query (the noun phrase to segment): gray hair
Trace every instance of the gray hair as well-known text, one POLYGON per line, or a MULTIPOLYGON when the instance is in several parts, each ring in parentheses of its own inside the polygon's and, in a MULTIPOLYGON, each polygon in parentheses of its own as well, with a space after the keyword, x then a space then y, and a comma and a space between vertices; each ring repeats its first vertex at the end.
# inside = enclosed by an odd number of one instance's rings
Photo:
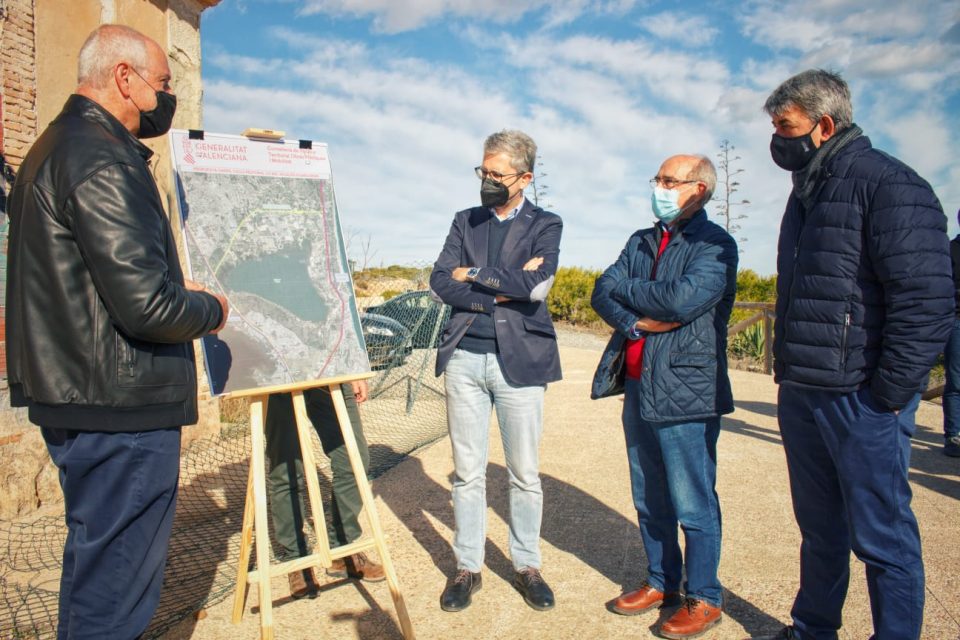
POLYGON ((813 122, 820 120, 823 115, 830 115, 838 131, 844 129, 853 122, 853 109, 849 87, 839 74, 820 69, 810 69, 793 76, 781 84, 767 99, 763 109, 771 116, 778 116, 791 107, 796 106, 813 122))
POLYGON ((510 158, 510 164, 516 170, 522 172, 533 172, 535 166, 537 147, 534 141, 526 134, 518 130, 503 130, 487 137, 484 143, 484 155, 506 153, 510 158))
POLYGON ((717 178, 716 170, 712 162, 707 156, 701 155, 694 155, 697 160, 688 172, 686 179, 699 181, 704 183, 706 188, 701 204, 702 205, 708 202, 711 198, 716 188, 717 178))
POLYGON ((94 88, 104 88, 112 76, 114 67, 121 62, 125 62, 142 71, 148 64, 147 38, 141 33, 125 25, 105 24, 94 30, 88 37, 81 48, 78 57, 78 85, 94 88))

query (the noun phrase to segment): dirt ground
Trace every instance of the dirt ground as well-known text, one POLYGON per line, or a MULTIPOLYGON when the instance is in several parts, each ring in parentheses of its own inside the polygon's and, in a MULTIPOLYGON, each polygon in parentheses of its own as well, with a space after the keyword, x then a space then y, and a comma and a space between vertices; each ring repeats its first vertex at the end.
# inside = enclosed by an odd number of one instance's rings
MULTIPOLYGON (((627 618, 607 612, 606 603, 622 591, 637 586, 643 578, 644 560, 630 495, 620 422, 621 400, 589 401, 589 383, 600 352, 597 339, 578 347, 562 346, 564 380, 548 387, 541 466, 545 500, 542 534, 545 577, 557 593, 557 607, 546 613, 529 609, 509 584, 512 569, 506 553, 507 526, 506 477, 502 452, 493 422, 488 480, 488 538, 483 588, 466 611, 446 614, 437 602, 446 578, 455 568, 450 543, 454 524, 449 492, 452 465, 449 441, 445 438, 409 458, 373 482, 377 508, 417 638, 549 638, 577 640, 653 636, 657 612, 627 618)), ((720 575, 725 587, 725 618, 705 639, 747 638, 776 631, 786 621, 797 586, 799 537, 792 513, 785 464, 775 417, 776 388, 769 376, 731 370, 737 411, 724 419, 719 445, 719 493, 723 510, 724 538, 720 575)), ((960 460, 943 457, 940 407, 924 402, 918 414, 918 430, 913 444, 911 477, 924 546, 927 580, 924 640, 960 639, 960 554, 956 553, 960 524, 960 460)), ((317 600, 289 600, 284 577, 273 580, 275 637, 288 639, 327 638, 393 639, 402 637, 387 585, 325 579, 317 600)), ((240 624, 230 623, 230 598, 203 612, 204 618, 185 621, 164 636, 165 640, 230 640, 259 637, 257 592, 252 589, 240 624)), ((841 639, 862 640, 871 634, 870 612, 862 565, 851 558, 852 576, 841 639)))

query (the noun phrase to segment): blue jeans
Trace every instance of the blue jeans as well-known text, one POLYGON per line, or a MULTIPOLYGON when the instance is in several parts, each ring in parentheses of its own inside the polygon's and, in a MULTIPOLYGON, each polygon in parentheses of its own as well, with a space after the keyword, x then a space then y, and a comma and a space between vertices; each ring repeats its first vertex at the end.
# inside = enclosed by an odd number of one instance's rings
POLYGON ((950 337, 945 347, 944 352, 946 380, 942 401, 944 423, 944 429, 945 441, 960 434, 960 319, 957 319, 950 337))
POLYGON ((64 548, 59 600, 58 640, 134 639, 139 637, 147 627, 158 605, 175 509, 179 471, 180 427, 135 433, 82 432, 41 428, 52 459, 59 469, 68 532, 64 548))
POLYGON ((539 544, 543 499, 539 470, 539 445, 542 432, 544 385, 518 386, 506 381, 496 354, 478 354, 456 349, 445 369, 448 425, 453 451, 455 475, 452 492, 456 528, 453 547, 458 569, 480 572, 483 563, 486 534, 486 474, 491 411, 495 407, 508 471, 510 515, 509 550, 515 568, 541 568, 541 558, 539 544))
POLYGON ((878 407, 867 388, 848 393, 827 392, 784 386, 779 387, 778 416, 787 461, 794 511, 802 538, 800 553, 800 587, 790 614, 802 638, 836 640, 849 581, 849 557, 851 549, 865 565, 875 636, 878 640, 915 639, 920 635, 924 602, 924 574, 917 523, 910 506, 912 494, 908 481, 910 439, 915 429, 915 414, 919 401, 919 393, 897 414, 878 407))
POLYGON ((640 381, 626 379, 623 421, 633 497, 648 562, 648 584, 666 593, 679 591, 685 563, 687 580, 683 589, 687 596, 718 606, 722 605, 722 588, 717 575, 721 548, 721 513, 716 489, 716 448, 720 427, 719 418, 687 423, 653 423, 645 421, 640 414, 640 381), (683 531, 686 545, 685 562, 678 541, 677 523, 683 531))

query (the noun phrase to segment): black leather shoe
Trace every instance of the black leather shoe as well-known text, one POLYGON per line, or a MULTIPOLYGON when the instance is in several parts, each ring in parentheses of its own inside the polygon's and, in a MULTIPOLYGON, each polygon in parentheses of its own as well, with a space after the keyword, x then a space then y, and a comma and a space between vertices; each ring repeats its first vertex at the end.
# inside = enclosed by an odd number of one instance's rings
POLYGON ((531 567, 525 567, 515 573, 512 584, 523 596, 526 603, 531 607, 540 611, 544 611, 554 608, 555 600, 553 592, 543 579, 539 570, 531 567))
POLYGON ((440 606, 443 611, 456 612, 461 611, 471 605, 471 595, 482 587, 481 573, 471 573, 467 570, 459 570, 455 576, 449 580, 440 598, 440 606))
POLYGON ((795 629, 792 625, 783 627, 776 635, 758 636, 754 636, 752 640, 801 640, 799 633, 795 629))

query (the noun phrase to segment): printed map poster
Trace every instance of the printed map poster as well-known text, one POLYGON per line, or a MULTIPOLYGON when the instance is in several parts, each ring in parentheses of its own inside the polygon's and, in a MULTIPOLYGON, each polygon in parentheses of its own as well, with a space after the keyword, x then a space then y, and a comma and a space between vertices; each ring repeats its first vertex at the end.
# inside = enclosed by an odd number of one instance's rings
POLYGON ((227 324, 218 335, 203 338, 203 353, 212 394, 247 394, 260 388, 296 384, 370 371, 339 221, 326 145, 314 143, 310 149, 301 149, 298 142, 255 141, 239 136, 204 133, 202 139, 191 139, 187 131, 173 130, 170 136, 187 260, 192 279, 227 297, 231 308, 227 324))

